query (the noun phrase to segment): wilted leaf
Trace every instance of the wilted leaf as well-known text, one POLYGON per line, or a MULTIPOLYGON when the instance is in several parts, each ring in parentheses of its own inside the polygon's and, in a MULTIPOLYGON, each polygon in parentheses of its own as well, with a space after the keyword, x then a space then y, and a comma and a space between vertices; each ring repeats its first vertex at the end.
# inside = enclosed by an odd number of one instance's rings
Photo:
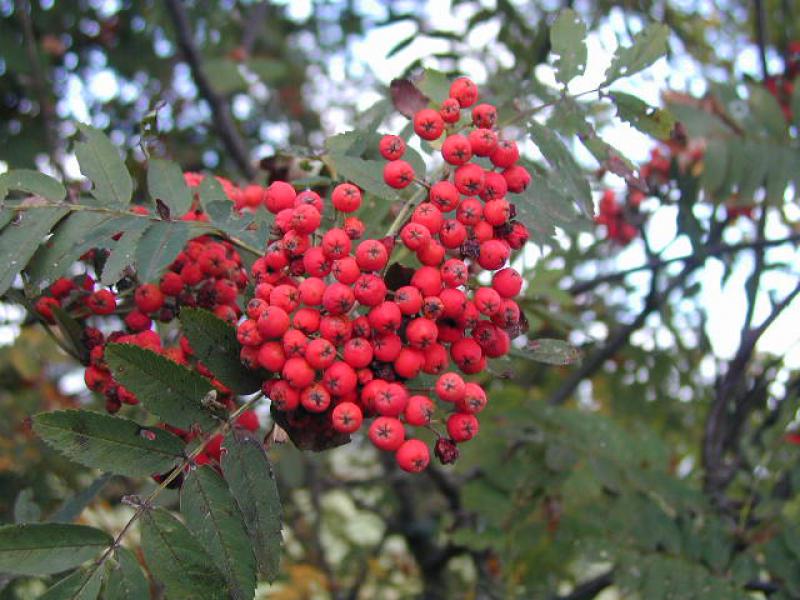
POLYGON ((419 111, 428 106, 430 99, 418 89, 414 83, 407 79, 393 79, 390 84, 390 92, 393 103, 398 112, 409 118, 413 118, 414 114, 419 111))

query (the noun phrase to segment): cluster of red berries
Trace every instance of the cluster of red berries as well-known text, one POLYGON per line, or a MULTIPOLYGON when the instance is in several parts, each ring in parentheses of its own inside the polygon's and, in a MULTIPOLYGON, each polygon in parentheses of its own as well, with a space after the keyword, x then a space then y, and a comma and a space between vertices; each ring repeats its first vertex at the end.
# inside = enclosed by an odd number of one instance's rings
MULTIPOLYGON (((451 360, 464 375, 476 374, 485 369, 487 359, 503 356, 520 330, 520 308, 513 299, 522 290, 522 276, 507 266, 512 250, 521 248, 529 237, 524 225, 514 221, 514 206, 505 198, 507 192, 521 192, 531 180, 527 171, 517 163, 519 155, 515 142, 498 139, 496 108, 484 103, 472 109, 474 128, 467 136, 457 133, 462 110, 477 102, 476 85, 466 78, 456 80, 439 110, 425 109, 414 115, 416 133, 430 141, 449 131, 441 149, 444 160, 455 168, 427 189, 427 198, 417 205, 397 236, 361 240, 365 226, 351 214, 361 206, 362 191, 350 182, 336 185, 329 201, 340 214, 338 225, 320 232, 325 201, 313 191, 296 192, 290 184, 278 181, 269 186, 263 198, 267 209, 275 214, 275 237, 250 270, 256 289, 237 331, 243 363, 278 375, 264 383, 263 390, 291 427, 300 428, 322 421, 339 434, 352 434, 370 417, 369 438, 378 449, 394 452, 400 468, 414 473, 426 468, 430 460, 429 448, 422 440, 407 437, 407 427, 427 427, 439 437, 434 451, 443 463, 453 462, 458 455, 456 444, 472 439, 479 430, 477 415, 488 404, 485 389, 450 368, 451 360), (402 281, 390 281, 390 255, 398 242, 414 253, 420 265, 402 281), (480 270, 493 271, 490 285, 480 285, 476 280, 480 270), (446 436, 435 430, 441 410, 446 410, 446 436), (471 161, 472 156, 488 157, 490 169, 471 161)), ((385 183, 399 189, 414 183, 414 170, 402 159, 406 143, 399 136, 385 135, 380 142, 379 152, 388 160, 384 172, 385 183)))
POLYGON ((794 93, 795 80, 800 72, 800 41, 793 41, 788 44, 787 51, 787 58, 784 67, 783 75, 771 76, 766 77, 764 81, 764 85, 769 92, 774 96, 780 105, 785 118, 788 122, 792 122, 793 118, 792 104, 792 100, 794 93))
POLYGON ((640 220, 639 206, 645 194, 637 190, 630 190, 624 204, 618 201, 616 193, 610 189, 606 189, 601 198, 598 208, 598 215, 594 218, 597 223, 605 226, 607 237, 615 243, 624 246, 628 245, 631 241, 637 237, 639 231, 635 223, 640 220))

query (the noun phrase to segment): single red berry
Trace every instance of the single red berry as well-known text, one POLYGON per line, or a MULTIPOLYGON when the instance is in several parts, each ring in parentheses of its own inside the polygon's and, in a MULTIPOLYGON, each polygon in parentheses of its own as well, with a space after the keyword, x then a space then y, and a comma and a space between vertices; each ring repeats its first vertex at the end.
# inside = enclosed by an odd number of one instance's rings
POLYGON ((335 430, 341 433, 352 433, 356 431, 361 427, 363 420, 362 412, 358 405, 352 402, 342 402, 335 406, 331 414, 332 425, 335 430))
POLYGON ((411 221, 425 226, 432 235, 438 233, 443 223, 444 219, 440 210, 432 202, 424 202, 417 207, 412 214, 411 221))
POLYGON ((365 338, 357 337, 349 340, 343 347, 342 354, 344 361, 352 367, 356 369, 367 367, 373 361, 373 348, 371 343, 365 338))
POLYGON ((385 300, 387 289, 383 278, 371 273, 367 273, 360 276, 354 285, 354 291, 356 300, 363 306, 376 306, 385 300))
POLYGON ((504 170, 502 174, 506 182, 509 191, 516 193, 520 193, 524 191, 531 182, 531 176, 527 169, 520 165, 514 165, 504 170))
POLYGON ((379 142, 379 150, 381 155, 388 160, 396 160, 401 158, 405 152, 406 146, 405 142, 401 137, 394 135, 384 135, 379 142))
POLYGON ((439 113, 443 120, 447 123, 456 123, 460 118, 460 105, 456 99, 452 98, 447 98, 442 102, 439 113))
POLYGON ((508 244, 499 240, 488 240, 480 244, 480 253, 477 260, 478 264, 483 268, 489 270, 496 270, 502 267, 508 259, 510 255, 510 248, 508 244))
POLYGON ((352 241, 344 230, 339 228, 334 228, 329 230, 323 235, 322 244, 322 250, 329 259, 334 260, 342 258, 349 255, 352 245, 352 241))
POLYGON ((485 177, 483 168, 476 164, 472 163, 468 163, 460 167, 456 170, 454 178, 455 186, 461 194, 472 196, 476 196, 480 194, 485 184, 485 177))
POLYGON ((424 471, 427 467, 430 461, 430 453, 426 444, 420 440, 416 439, 409 439, 402 444, 397 451, 395 456, 398 465, 402 470, 413 473, 418 473, 424 471))
POLYGON ((275 409, 286 412, 294 410, 300 405, 300 395, 299 391, 290 386, 289 382, 282 380, 276 380, 267 395, 270 399, 275 409))
POLYGON ((497 146, 498 142, 497 134, 490 129, 477 128, 470 132, 468 138, 471 148, 473 154, 483 157, 490 156, 497 146))
POLYGON ((282 369, 282 378, 290 384, 294 388, 300 390, 305 388, 310 385, 314 381, 315 373, 311 366, 302 358, 296 357, 287 359, 282 369))
POLYGON ((240 414, 236 421, 237 425, 249 431, 254 432, 258 430, 260 426, 258 416, 256 412, 252 410, 247 410, 240 414))
POLYGON ((340 283, 348 285, 352 285, 358 279, 361 274, 361 270, 355 258, 348 256, 333 262, 332 272, 336 280, 340 283))
POLYGON ((518 295, 522 289, 523 280, 520 274, 512 268, 508 267, 495 272, 492 278, 492 288, 501 296, 505 298, 511 298, 518 295))
POLYGON ((461 376, 454 372, 448 372, 441 375, 437 380, 435 387, 436 393, 443 401, 453 403, 457 402, 465 396, 465 382, 461 376))
POLYGON ((393 363, 393 369, 398 376, 404 379, 412 379, 417 377, 425 364, 425 356, 423 351, 417 348, 406 347, 402 347, 399 354, 393 363))
POLYGON ((60 307, 60 303, 58 299, 50 297, 43 297, 36 301, 35 308, 36 312, 50 324, 55 324, 55 319, 53 313, 53 307, 60 307))
POLYGON ((516 142, 509 140, 501 140, 489 156, 492 163, 496 166, 502 168, 508 168, 515 164, 519 158, 519 152, 516 142))
POLYGON ((440 137, 444 129, 444 121, 442 117, 436 110, 430 109, 422 109, 415 114, 413 118, 413 124, 415 133, 420 137, 426 140, 431 141, 440 137))
POLYGON ((460 77, 452 82, 449 92, 449 96, 457 100, 461 108, 466 108, 472 105, 477 101, 478 95, 478 89, 475 83, 467 77, 460 77))
POLYGON ((498 227, 508 222, 511 214, 511 208, 509 202, 503 198, 489 200, 484 207, 483 216, 488 223, 494 227, 498 227))
POLYGON ((260 346, 257 357, 257 362, 259 366, 270 372, 276 373, 281 371, 286 362, 286 358, 282 343, 275 341, 271 341, 265 343, 260 346))
POLYGON ((407 187, 414 180, 415 174, 412 166, 407 162, 403 160, 396 160, 385 163, 383 174, 385 183, 391 187, 397 189, 401 189, 407 187))
POLYGON ((343 183, 336 186, 332 192, 331 201, 335 209, 345 213, 351 213, 356 211, 360 208, 362 200, 361 190, 356 186, 350 183, 343 183))
POLYGON ((396 451, 402 444, 405 439, 405 433, 402 422, 397 418, 381 416, 374 420, 369 429, 369 437, 373 444, 381 450, 392 451, 396 451))
POLYGON ((109 290, 100 290, 93 293, 87 298, 86 303, 91 312, 97 315, 105 315, 112 314, 116 309, 116 296, 109 290))
POLYGON ((459 201, 459 190, 453 184, 448 181, 439 181, 432 185, 429 192, 429 199, 440 211, 445 213, 455 209, 459 201))
POLYGON ((282 336, 288 330, 290 323, 290 319, 287 311, 280 307, 276 306, 270 306, 263 311, 257 322, 258 333, 265 339, 276 339, 282 336))
POLYGON ((385 246, 379 240, 365 240, 359 244, 356 249, 355 256, 358 266, 364 271, 378 271, 384 268, 388 260, 388 253, 385 246))
POLYGON ((323 338, 317 338, 310 341, 306 347, 305 358, 309 365, 316 369, 321 370, 326 368, 332 364, 336 359, 336 350, 332 343, 328 340, 323 338))
POLYGON ((325 370, 322 381, 326 388, 335 396, 342 396, 348 394, 356 389, 357 383, 357 377, 354 369, 350 365, 343 361, 337 361, 325 370))
POLYGON ((377 333, 382 334, 393 333, 399 329, 402 321, 402 315, 398 306, 393 302, 389 302, 385 301, 370 310, 368 317, 371 326, 377 333))
POLYGON ((403 413, 404 419, 409 425, 416 426, 424 426, 430 423, 435 411, 435 405, 429 397, 422 395, 414 395, 409 398, 403 413))
POLYGON ((431 240, 431 233, 426 226, 415 222, 408 222, 402 229, 400 233, 400 238, 409 250, 415 251, 427 245, 431 240))
POLYGON ((445 161, 450 164, 458 166, 466 164, 472 157, 473 151, 469 140, 464 135, 454 134, 449 136, 445 139, 441 149, 441 153, 445 161))
POLYGON ((296 195, 294 187, 289 183, 281 181, 275 181, 268 187, 264 196, 264 204, 267 210, 274 214, 276 214, 282 210, 294 207, 296 195))
POLYGON ((447 429, 450 436, 456 443, 471 440, 479 431, 479 424, 477 419, 473 414, 459 413, 454 413, 447 419, 447 429))
POLYGON ((305 388, 300 395, 300 404, 308 411, 314 413, 324 412, 330 406, 331 400, 330 394, 322 384, 314 384, 305 388))
POLYGON ((495 106, 483 103, 474 107, 472 111, 472 119, 475 126, 479 128, 492 129, 495 125, 497 121, 497 110, 495 106))
POLYGON ((506 180, 502 174, 494 171, 487 171, 485 174, 485 181, 483 190, 480 193, 480 197, 486 201, 505 197, 508 190, 508 186, 506 180))
POLYGON ((389 333, 391 334, 381 335, 373 339, 373 346, 374 358, 383 362, 393 362, 398 357, 403 345, 402 339, 397 334, 389 333))

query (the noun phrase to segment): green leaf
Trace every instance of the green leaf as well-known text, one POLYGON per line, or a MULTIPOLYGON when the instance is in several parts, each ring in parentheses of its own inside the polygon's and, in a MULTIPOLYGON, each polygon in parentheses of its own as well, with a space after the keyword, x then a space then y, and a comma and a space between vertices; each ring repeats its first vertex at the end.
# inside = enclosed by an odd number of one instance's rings
POLYGON ((198 423, 204 430, 211 429, 220 422, 204 404, 207 396, 212 389, 211 383, 197 372, 152 351, 131 344, 110 344, 106 347, 105 358, 115 380, 135 394, 147 410, 160 417, 166 422, 175 426, 187 429, 198 423))
POLYGON ((255 57, 247 61, 247 65, 264 83, 275 83, 285 78, 289 73, 289 67, 287 63, 280 60, 262 57, 255 57))
POLYGON ((793 121, 796 127, 800 130, 800 86, 795 85, 793 91, 791 99, 791 105, 793 121))
POLYGON ((67 209, 57 208, 31 209, 20 214, 0 231, 0 255, 4 257, 0 269, 0 295, 4 294, 13 283, 16 275, 24 269, 39 246, 55 224, 68 213, 67 209))
POLYGON ((562 340, 542 338, 543 339, 531 340, 523 351, 524 356, 531 360, 548 364, 561 366, 579 363, 582 357, 581 352, 573 346, 562 340))
POLYGON ((575 160, 572 153, 555 132, 534 120, 528 122, 528 131, 532 140, 536 145, 544 157, 553 168, 552 176, 558 183, 557 189, 563 190, 564 194, 572 199, 567 202, 574 201, 586 217, 592 218, 594 210, 590 187, 581 168, 575 160))
POLYGON ((66 456, 86 466, 129 476, 146 476, 171 470, 183 457, 184 444, 177 436, 163 429, 143 427, 129 419, 82 410, 65 410, 35 415, 33 419, 34 431, 52 447, 66 456))
POLYGON ((629 123, 638 130, 661 140, 668 140, 675 125, 675 119, 668 110, 652 107, 637 97, 621 92, 613 92, 611 96, 617 108, 617 114, 624 121, 629 123))
POLYGON ((105 600, 122 600, 145 599, 149 598, 149 587, 144 574, 134 554, 129 550, 123 547, 118 547, 115 552, 116 556, 116 565, 109 564, 107 580, 104 597, 105 600))
POLYGON ((586 35, 586 26, 577 14, 572 9, 566 9, 561 11, 550 29, 551 51, 559 57, 555 60, 556 79, 565 86, 575 77, 583 74, 587 60, 587 50, 585 41, 586 35))
POLYGON ((669 28, 663 24, 652 24, 634 36, 632 47, 625 47, 619 46, 605 75, 605 86, 620 78, 632 75, 647 68, 660 58, 666 54, 668 48, 669 28))
POLYGON ((92 568, 78 569, 65 578, 56 583, 40 596, 38 600, 94 600, 98 597, 102 583, 104 574, 104 570, 93 566, 92 568))
POLYGON ((66 273, 80 257, 93 248, 105 248, 110 245, 112 236, 124 230, 139 219, 131 217, 104 214, 92 212, 77 212, 70 215, 59 223, 55 229, 51 238, 38 248, 28 268, 32 285, 39 291, 66 273))
POLYGON ((91 193, 101 205, 120 208, 125 208, 129 204, 133 190, 133 183, 129 173, 118 151, 105 134, 94 128, 84 124, 77 124, 84 140, 76 142, 75 151, 82 174, 94 183, 91 193))
POLYGON ((247 90, 247 83, 239 71, 239 67, 237 63, 227 58, 212 58, 204 62, 204 69, 213 86, 215 91, 223 95, 227 95, 247 90))
POLYGON ((84 343, 82 338, 83 328, 69 313, 59 306, 53 306, 51 310, 53 317, 67 344, 72 350, 75 356, 84 363, 88 362, 89 352, 84 343))
POLYGON ((225 451, 222 456, 222 467, 225 479, 243 516, 260 572, 270 582, 275 580, 279 571, 282 541, 281 530, 281 505, 276 480, 262 444, 257 440, 250 438, 237 439, 233 436, 228 436, 223 444, 225 451))
POLYGON ((195 355, 223 384, 240 394, 250 394, 261 388, 261 378, 241 364, 240 356, 240 346, 237 340, 235 327, 206 310, 195 308, 184 308, 180 311, 179 318, 183 332, 186 336, 195 355))
POLYGON ((93 481, 88 487, 78 492, 65 500, 61 505, 52 515, 48 517, 47 521, 57 523, 69 523, 78 518, 83 511, 102 490, 114 475, 110 473, 104 473, 93 481))
POLYGON ((9 171, 0 175, 0 202, 4 199, 8 191, 15 190, 43 197, 54 202, 61 202, 66 196, 66 191, 62 183, 51 177, 33 170, 21 169, 9 171))
POLYGON ((14 522, 18 524, 23 523, 34 523, 40 521, 41 515, 41 508, 35 503, 33 488, 25 488, 19 492, 14 503, 14 522))
POLYGON ((701 177, 701 183, 703 187, 713 199, 716 193, 724 183, 728 165, 728 145, 723 141, 716 139, 712 139, 708 141, 703 160, 703 171, 701 177))
POLYGON ((43 523, 0 526, 0 572, 12 575, 43 575, 61 572, 72 568, 97 555, 112 543, 111 535, 94 528, 82 525, 43 523))
POLYGON ((448 97, 451 83, 447 77, 443 72, 433 69, 425 69, 420 79, 415 84, 420 91, 431 99, 431 102, 437 105, 441 104, 448 97))
POLYGON ((195 540, 184 525, 162 507, 145 513, 142 518, 142 546, 149 570, 155 578, 165 585, 168 598, 187 598, 209 600, 228 598, 223 577, 215 567, 212 559, 199 542, 195 540))
POLYGON ((108 247, 110 253, 103 266, 101 281, 102 285, 111 285, 118 282, 124 275, 125 269, 135 264, 135 257, 139 242, 150 223, 148 219, 138 218, 126 228, 121 238, 112 242, 108 247))
POLYGON ((160 200, 169 208, 172 218, 177 218, 188 212, 192 204, 192 195, 185 183, 183 173, 178 165, 168 160, 153 158, 148 162, 147 178, 148 192, 153 201, 160 200))
POLYGON ((230 597, 239 600, 248 600, 253 597, 256 581, 256 566, 254 556, 242 516, 222 477, 210 466, 201 466, 189 474, 185 479, 181 489, 180 500, 180 507, 188 528, 209 552, 213 563, 223 574, 227 583, 230 597))
POLYGON ((778 100, 765 88, 759 83, 758 85, 748 85, 748 99, 751 112, 756 122, 769 136, 778 141, 785 141, 788 135, 788 124, 778 100))
POLYGON ((329 158, 340 178, 350 181, 366 191, 386 200, 396 200, 398 196, 397 192, 383 181, 383 170, 385 161, 371 160, 366 160, 356 157, 338 154, 329 154, 329 158))
POLYGON ((167 222, 159 221, 151 223, 139 240, 136 250, 135 261, 138 279, 142 282, 156 281, 161 274, 175 259, 182 250, 191 237, 191 226, 185 222, 167 222))

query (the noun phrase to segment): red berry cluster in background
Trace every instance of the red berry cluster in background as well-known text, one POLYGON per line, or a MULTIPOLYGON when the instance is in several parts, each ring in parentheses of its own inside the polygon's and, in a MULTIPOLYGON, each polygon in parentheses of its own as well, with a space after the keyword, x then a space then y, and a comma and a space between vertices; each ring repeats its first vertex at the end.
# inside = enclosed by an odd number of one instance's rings
POLYGON ((484 371, 487 359, 504 356, 520 329, 520 310, 514 298, 522 288, 522 277, 507 265, 513 250, 522 248, 529 236, 526 227, 514 220, 514 208, 505 194, 524 191, 531 177, 519 162, 517 144, 499 137, 496 108, 485 103, 473 107, 471 131, 461 134, 461 112, 477 102, 478 89, 468 78, 457 79, 439 109, 423 109, 414 116, 414 130, 428 142, 447 134, 440 148, 448 169, 442 178, 431 185, 417 181, 413 168, 404 160, 405 140, 390 134, 381 139, 379 151, 387 160, 383 180, 398 190, 416 182, 426 188, 426 197, 415 208, 396 236, 362 240, 365 225, 351 214, 361 206, 362 190, 350 183, 338 184, 329 200, 338 213, 337 225, 320 231, 326 201, 313 191, 296 192, 292 186, 278 180, 265 191, 265 205, 275 216, 276 236, 250 270, 256 293, 246 306, 246 317, 237 330, 243 364, 277 374, 263 384, 263 390, 290 427, 328 429, 341 434, 354 433, 370 417, 369 438, 378 449, 394 452, 399 466, 406 471, 419 472, 428 466, 431 452, 423 441, 407 436, 411 427, 427 427, 437 434, 436 454, 443 463, 453 462, 458 456, 456 445, 474 437, 480 429, 477 416, 485 407, 488 399, 482 386, 463 377, 484 371), (393 280, 389 257, 400 243, 416 257, 419 265, 398 284, 393 280), (477 283, 481 270, 493 272, 489 286, 477 283), (443 421, 446 435, 437 429, 443 421))
POLYGON ((793 41, 788 44, 787 53, 783 74, 775 76, 769 76, 765 78, 764 85, 769 92, 774 96, 780 105, 786 119, 789 123, 793 120, 792 101, 796 77, 800 74, 800 41, 793 41))
POLYGON ((639 231, 635 223, 638 219, 640 203, 644 197, 643 193, 637 190, 630 190, 623 204, 619 201, 615 192, 610 189, 606 189, 601 198, 598 208, 598 215, 594 218, 597 223, 605 226, 608 239, 621 246, 625 246, 638 236, 639 231))

